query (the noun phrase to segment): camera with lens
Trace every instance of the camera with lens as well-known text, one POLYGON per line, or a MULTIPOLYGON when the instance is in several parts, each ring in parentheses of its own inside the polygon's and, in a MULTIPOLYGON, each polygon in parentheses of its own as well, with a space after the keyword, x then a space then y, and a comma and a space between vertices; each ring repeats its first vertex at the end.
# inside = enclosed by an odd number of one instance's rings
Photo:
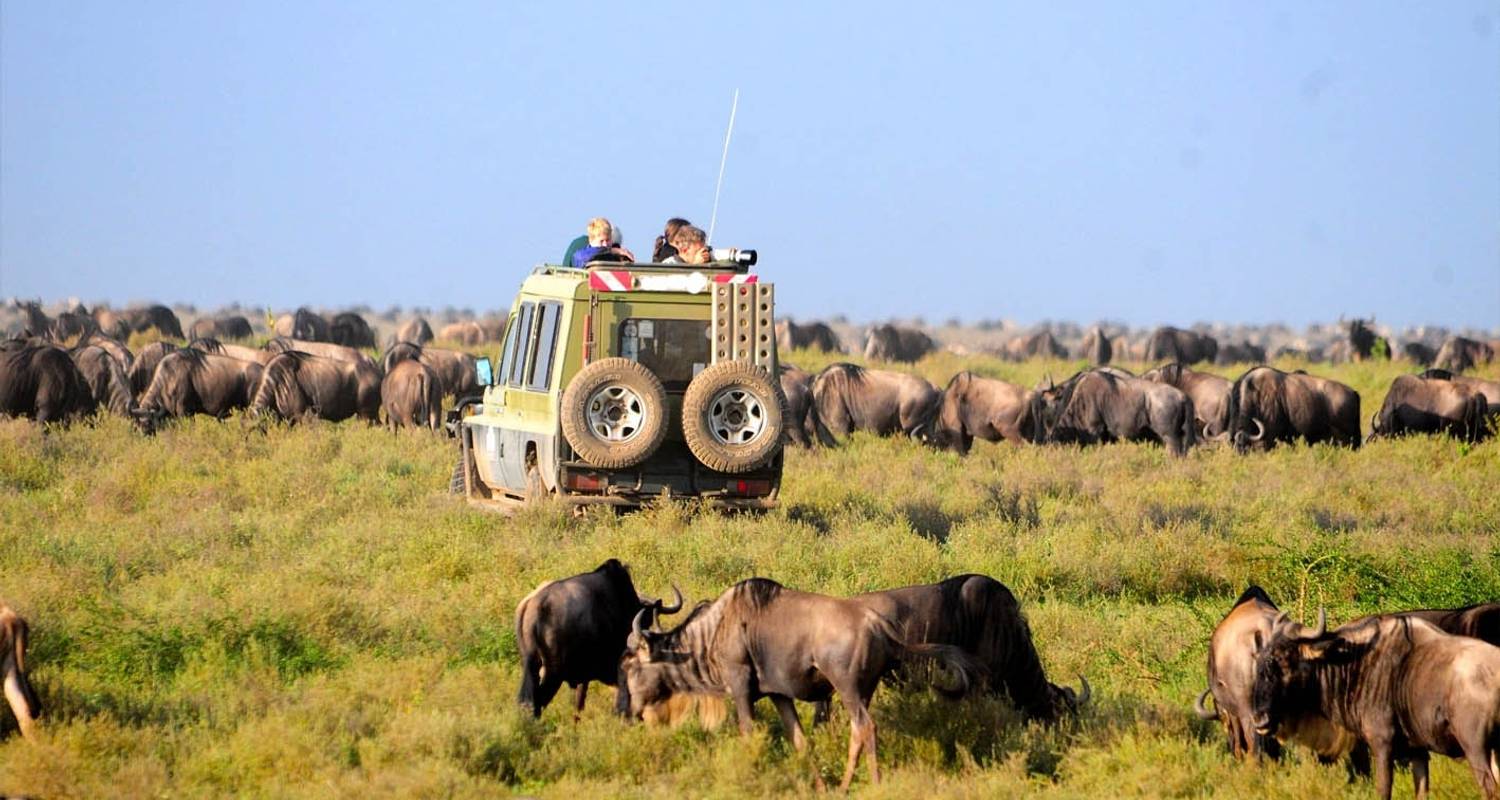
POLYGON ((757 264, 757 252, 752 249, 724 248, 715 248, 710 251, 713 262, 728 262, 747 267, 757 264))

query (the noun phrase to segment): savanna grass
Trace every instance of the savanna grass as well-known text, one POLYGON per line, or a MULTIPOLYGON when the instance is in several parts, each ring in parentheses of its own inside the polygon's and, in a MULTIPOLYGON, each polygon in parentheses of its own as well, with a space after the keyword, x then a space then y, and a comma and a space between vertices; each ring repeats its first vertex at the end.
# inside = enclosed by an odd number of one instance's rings
MULTIPOLYGON (((1279 765, 1241 765, 1228 757, 1216 727, 1197 721, 1190 702, 1202 687, 1207 634, 1247 582, 1259 582, 1296 615, 1327 606, 1336 621, 1375 611, 1500 599, 1500 446, 1429 437, 1376 442, 1356 452, 1319 445, 1243 456, 1212 446, 1173 460, 1159 446, 1119 445, 1089 449, 979 445, 968 459, 862 434, 836 450, 789 453, 781 508, 764 516, 723 516, 680 501, 622 516, 596 511, 577 517, 548 504, 506 518, 468 507, 444 494, 456 451, 447 439, 345 423, 270 427, 192 418, 143 439, 124 420, 108 419, 45 432, 23 421, 0 422, 0 595, 33 620, 32 675, 48 712, 35 744, 0 730, 0 792, 50 797, 151 796, 733 796, 812 793, 812 772, 836 779, 848 739, 842 716, 812 734, 812 754, 793 752, 769 707, 758 708, 757 732, 628 726, 610 714, 610 690, 597 686, 579 723, 561 701, 537 721, 518 711, 513 605, 541 581, 588 570, 610 556, 628 562, 643 593, 661 593, 674 581, 692 599, 712 598, 734 581, 760 574, 806 590, 845 594, 979 571, 1001 579, 1023 600, 1046 667, 1058 683, 1088 675, 1098 700, 1077 723, 1053 729, 1027 726, 1004 700, 944 701, 919 686, 886 686, 875 698, 885 784, 855 783, 869 797, 1120 796, 1347 797, 1373 790, 1296 751, 1279 765)), ((913 369, 940 384, 963 368, 1029 385, 1078 365, 936 355, 913 369)), ((1355 386, 1369 418, 1399 364, 1312 367, 1355 386)), ((1473 797, 1474 785, 1459 763, 1434 761, 1435 797, 1473 797)), ((832 359, 798 352, 787 358, 814 370, 832 359)))

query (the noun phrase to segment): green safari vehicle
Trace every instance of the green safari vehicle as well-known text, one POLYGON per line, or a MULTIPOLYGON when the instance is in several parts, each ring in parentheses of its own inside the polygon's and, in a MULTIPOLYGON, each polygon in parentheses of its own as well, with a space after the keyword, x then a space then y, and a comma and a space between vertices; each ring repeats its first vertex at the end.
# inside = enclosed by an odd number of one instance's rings
POLYGON ((483 396, 466 400, 450 416, 450 430, 459 440, 460 457, 450 487, 473 502, 503 507, 552 496, 574 505, 603 504, 631 507, 657 497, 696 497, 726 508, 767 509, 776 505, 783 465, 785 400, 777 380, 773 285, 759 281, 745 263, 719 262, 700 266, 594 263, 583 269, 546 265, 535 268, 523 283, 511 309, 498 368, 479 363, 483 396))

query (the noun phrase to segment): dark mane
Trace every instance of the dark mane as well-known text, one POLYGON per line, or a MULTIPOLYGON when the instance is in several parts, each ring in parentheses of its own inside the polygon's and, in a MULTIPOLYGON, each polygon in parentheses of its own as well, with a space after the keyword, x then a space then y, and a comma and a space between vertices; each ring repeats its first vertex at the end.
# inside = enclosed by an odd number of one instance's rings
POLYGON ((1429 368, 1417 376, 1425 380, 1437 380, 1452 381, 1455 375, 1449 370, 1437 368, 1429 368))
POLYGON ((1233 603, 1231 607, 1236 607, 1252 600, 1258 600, 1276 609, 1277 606, 1264 589, 1256 584, 1249 585, 1233 603))
POLYGON ((745 598, 752 608, 760 609, 766 606, 776 599, 785 587, 770 579, 756 577, 748 579, 739 583, 736 587, 737 595, 745 598))

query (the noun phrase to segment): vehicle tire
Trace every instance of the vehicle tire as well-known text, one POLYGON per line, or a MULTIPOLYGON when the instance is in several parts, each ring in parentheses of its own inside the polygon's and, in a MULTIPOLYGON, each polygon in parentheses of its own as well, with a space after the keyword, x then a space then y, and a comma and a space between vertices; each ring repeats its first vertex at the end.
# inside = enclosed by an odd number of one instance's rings
POLYGON ((650 370, 629 359, 614 357, 600 360, 585 367, 570 381, 562 397, 561 419, 564 436, 578 457, 589 464, 608 469, 629 467, 642 462, 659 448, 667 432, 669 403, 662 383, 650 370))
POLYGON ((464 459, 460 455, 460 459, 456 463, 450 478, 449 493, 455 495, 463 495, 465 491, 464 459))
POLYGON ((745 472, 764 465, 782 446, 787 404, 779 386, 764 369, 744 361, 729 361, 711 365, 689 383, 683 399, 683 431, 688 448, 700 462, 714 470, 727 473, 745 472))

